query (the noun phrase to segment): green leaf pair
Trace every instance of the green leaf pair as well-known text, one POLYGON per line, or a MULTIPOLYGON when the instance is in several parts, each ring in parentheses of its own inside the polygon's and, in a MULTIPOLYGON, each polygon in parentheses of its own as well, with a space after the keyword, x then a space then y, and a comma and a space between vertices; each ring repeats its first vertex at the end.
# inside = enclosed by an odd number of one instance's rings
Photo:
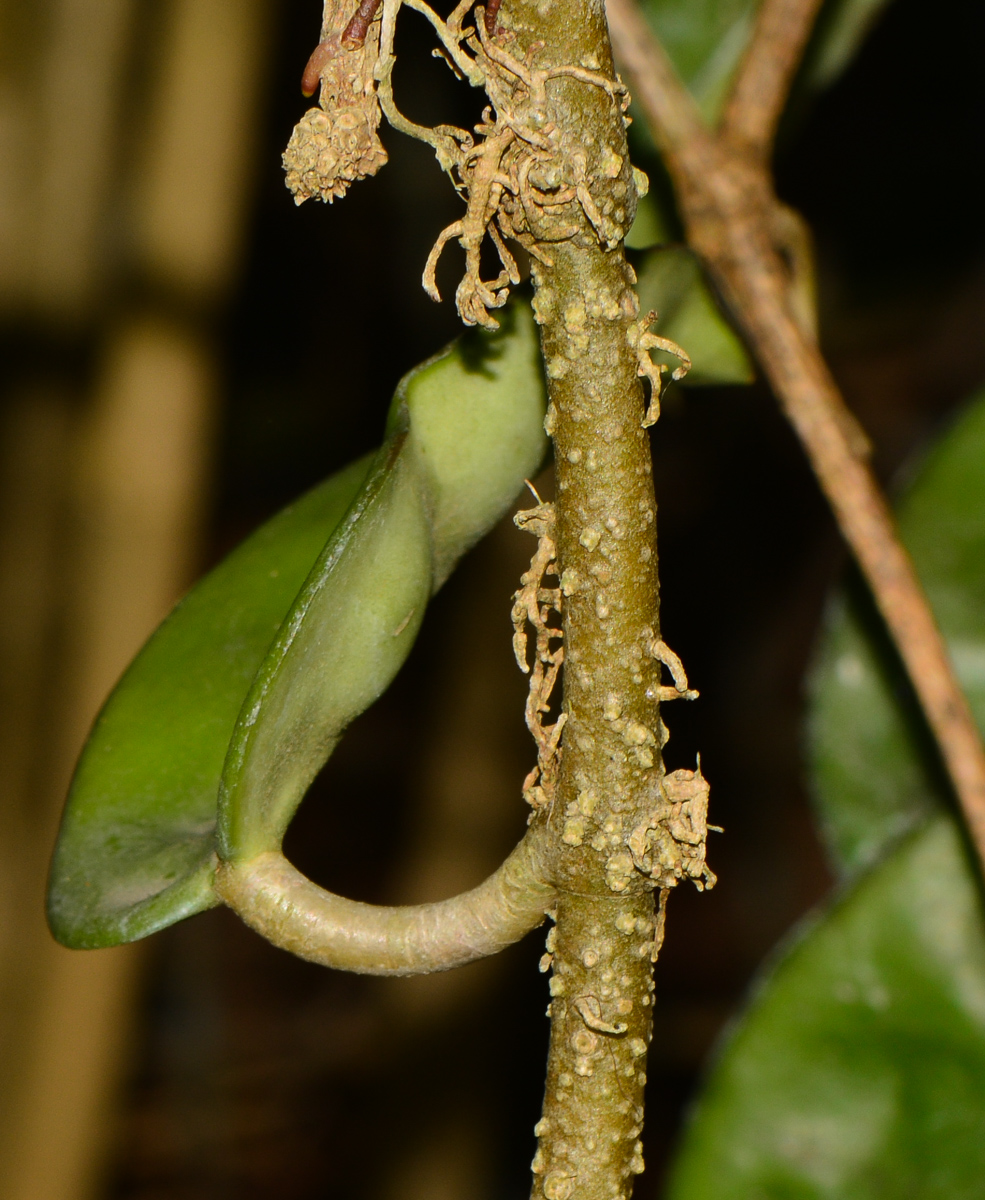
MULTIPOLYGON (((669 1200, 971 1200, 980 1196, 985 1175, 985 926, 980 885, 920 726, 901 672, 861 601, 840 598, 832 610, 811 689, 811 760, 820 823, 845 890, 827 912, 808 921, 755 987, 753 1000, 716 1062, 673 1171, 669 1200)), ((980 724, 985 724, 985 398, 982 392, 928 458, 900 508, 900 524, 980 724)))
POLYGON ((403 379, 393 400, 383 448, 331 477, 265 524, 197 585, 155 632, 112 693, 94 726, 73 780, 54 857, 49 892, 49 918, 54 935, 65 945, 83 949, 138 939, 218 902, 212 888, 216 852, 237 862, 278 847, 297 805, 350 722, 385 690, 410 650, 430 595, 444 582, 458 558, 496 522, 545 457, 544 397, 535 329, 527 309, 514 305, 495 334, 472 332, 403 379))

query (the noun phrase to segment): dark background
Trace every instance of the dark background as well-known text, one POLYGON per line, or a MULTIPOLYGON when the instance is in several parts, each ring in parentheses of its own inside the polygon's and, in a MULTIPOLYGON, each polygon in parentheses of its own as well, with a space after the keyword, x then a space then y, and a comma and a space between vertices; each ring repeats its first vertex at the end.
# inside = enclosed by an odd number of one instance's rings
MULTIPOLYGON (((432 981, 375 981, 324 971, 267 946, 224 910, 213 910, 154 938, 108 1194, 116 1200, 447 1200, 525 1197, 546 1052, 546 980, 536 972, 542 932, 496 959, 432 981)), ((810 817, 801 742, 804 679, 828 594, 844 565, 844 551, 799 449, 767 391, 761 385, 670 393, 654 435, 664 632, 703 694, 697 704, 670 709, 669 767, 690 765, 697 750, 712 787, 712 819, 727 829, 709 848, 720 885, 707 896, 682 887, 671 901, 667 939, 659 965, 641 1200, 654 1196, 702 1067, 762 958, 831 885, 810 817)), ((894 0, 847 74, 784 127, 777 164, 779 193, 809 219, 817 238, 823 343, 848 400, 874 441, 876 469, 889 484, 985 375, 985 74, 985 6, 970 0, 894 0)), ((432 305, 418 283, 430 243, 460 207, 427 148, 383 129, 390 165, 330 208, 311 202, 296 210, 284 186, 278 158, 305 106, 297 79, 319 32, 320 3, 292 0, 275 13, 245 262, 219 320, 224 406, 207 566, 287 500, 378 442, 388 402, 399 376, 457 333, 453 304, 432 305)), ((479 881, 524 829, 521 781, 534 756, 521 719, 525 683, 511 661, 509 601, 532 545, 506 523, 470 555, 432 606, 417 646, 391 691, 355 724, 302 808, 288 837, 287 853, 319 883, 376 903, 434 898, 479 881)), ((407 112, 419 120, 467 122, 476 102, 429 53, 422 22, 409 12, 398 82, 407 112)), ((439 281, 453 295, 458 250, 448 250, 439 281)))

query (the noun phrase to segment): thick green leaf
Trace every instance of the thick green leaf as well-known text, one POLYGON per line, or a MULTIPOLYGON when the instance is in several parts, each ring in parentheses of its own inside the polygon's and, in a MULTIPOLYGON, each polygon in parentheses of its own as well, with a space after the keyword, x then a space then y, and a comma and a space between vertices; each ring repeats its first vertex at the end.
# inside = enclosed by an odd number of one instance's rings
MULTIPOLYGON (((926 738, 899 666, 864 599, 855 593, 839 597, 829 614, 827 628, 811 683, 810 749, 815 796, 822 829, 837 871, 848 876, 873 863, 893 840, 946 801, 932 755, 925 752, 926 738)), ((977 396, 926 459, 899 508, 900 529, 926 589, 979 724, 985 729, 985 394, 977 396)))
POLYGON ((673 1171, 668 1200, 979 1200, 985 1178, 985 929, 979 892, 959 837, 949 819, 940 816, 901 845, 768 974, 709 1081, 673 1171))
MULTIPOLYGON (((340 691, 333 713, 350 717, 379 693, 408 650, 431 589, 441 584, 456 559, 495 522, 544 457, 543 391, 533 323, 525 309, 507 311, 500 334, 472 333, 407 377, 399 387, 384 450, 347 468, 272 519, 191 591, 149 641, 117 686, 96 722, 74 777, 53 862, 49 899, 51 928, 62 943, 77 947, 105 946, 141 937, 211 905, 218 791, 233 732, 241 748, 245 728, 259 691, 298 666, 303 677, 313 655, 325 692, 340 691), (327 593, 341 597, 341 610, 358 618, 345 637, 310 618, 327 593), (373 628, 392 654, 382 668, 364 642, 373 628), (269 653, 288 665, 260 671, 269 653), (368 657, 360 665, 352 657, 361 639, 368 657), (333 640, 341 658, 336 665, 325 652, 333 640), (409 597, 397 620, 389 621, 389 611, 409 597), (394 564, 401 557, 407 569, 401 577, 394 564), (414 484, 413 503, 400 502, 414 484), (421 532, 422 495, 428 520, 421 532), (284 657, 285 640, 296 648, 284 657)), ((311 726, 319 715, 300 713, 323 759, 339 734, 311 726)), ((255 730, 269 732, 270 708, 263 705, 255 730)), ((294 742, 310 766, 310 744, 294 742)), ((262 755, 248 760, 244 781, 262 755)), ((288 819, 282 805, 274 823, 288 819)))
POLYGON ((261 668, 237 724, 223 776, 220 804, 219 847, 224 858, 245 859, 278 847, 294 811, 350 721, 384 691, 409 652, 430 592, 442 582, 456 559, 493 524, 514 497, 525 476, 534 472, 544 454, 543 399, 533 324, 525 310, 511 310, 512 337, 470 342, 477 356, 445 353, 412 373, 399 387, 391 414, 388 439, 357 502, 326 547, 261 668))
POLYGON ((211 886, 218 783, 230 736, 250 683, 321 548, 359 490, 371 463, 366 457, 326 481, 265 524, 210 573, 177 605, 124 675, 98 717, 74 776, 53 861, 49 893, 49 921, 57 939, 72 947, 95 947, 133 940, 215 903, 211 886))
POLYGON ((743 344, 721 314, 705 280, 699 264, 692 252, 684 246, 657 248, 646 255, 640 267, 638 288, 642 312, 657 311, 659 319, 653 331, 678 343, 691 356, 693 367, 684 380, 685 385, 737 384, 750 382, 754 375, 753 367, 743 344))
POLYGON ((249 858, 264 850, 278 848, 295 809, 349 723, 385 690, 412 647, 431 591, 431 539, 419 465, 414 455, 406 453, 408 433, 399 431, 383 448, 357 501, 325 549, 260 670, 238 721, 223 776, 220 798, 219 848, 223 858, 249 858))
MULTIPOLYGON (((929 754, 905 681, 871 609, 855 594, 834 608, 812 687, 812 755, 819 812, 838 868, 855 886, 827 915, 812 920, 757 987, 752 1004, 724 1048, 685 1138, 670 1190, 671 1200, 881 1200, 885 1197, 960 1200, 980 1196, 985 1175, 985 936, 979 883, 929 754)), ((900 507, 900 523, 981 723, 985 714, 985 399, 981 393, 926 459, 900 507)))

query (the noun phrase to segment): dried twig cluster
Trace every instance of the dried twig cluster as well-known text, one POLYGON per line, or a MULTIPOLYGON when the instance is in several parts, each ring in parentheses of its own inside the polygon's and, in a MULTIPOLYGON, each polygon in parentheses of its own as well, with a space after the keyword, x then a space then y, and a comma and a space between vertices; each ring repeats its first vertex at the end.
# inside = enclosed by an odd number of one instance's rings
POLYGON ((377 133, 381 115, 374 72, 379 56, 380 24, 368 25, 359 44, 353 45, 345 19, 352 16, 348 0, 330 0, 325 9, 323 39, 309 60, 302 81, 303 90, 310 95, 320 86, 320 106, 309 110, 295 128, 283 158, 287 183, 298 205, 315 196, 329 203, 343 196, 353 181, 375 174, 388 160, 377 133))
POLYGON ((556 547, 552 536, 555 516, 553 505, 540 503, 534 508, 520 511, 513 518, 518 528, 538 536, 538 543, 528 571, 521 576, 521 587, 515 594, 511 617, 514 625, 513 652, 522 671, 531 675, 525 712, 526 724, 538 746, 538 761, 524 781, 523 794, 535 813, 550 809, 553 804, 560 759, 560 739, 567 715, 562 713, 553 724, 544 724, 543 718, 550 710, 552 693, 564 658, 563 643, 552 648, 552 643, 560 643, 563 637, 562 628, 549 624, 553 613, 560 615, 563 601, 561 587, 544 587, 545 576, 556 575, 556 547), (535 658, 532 671, 528 662, 527 639, 528 622, 535 632, 535 658))
POLYGON ((622 114, 629 105, 626 87, 583 65, 538 66, 544 43, 536 42, 521 57, 512 32, 497 24, 496 8, 475 7, 475 24, 465 24, 475 0, 463 0, 444 21, 422 0, 366 0, 354 12, 351 0, 327 6, 322 41, 306 67, 303 85, 310 92, 321 81, 320 109, 311 109, 297 126, 284 157, 288 184, 299 203, 315 194, 328 202, 343 194, 353 180, 376 172, 387 158, 377 135, 381 109, 393 127, 430 144, 467 206, 463 217, 442 230, 426 262, 422 283, 430 296, 440 300, 435 271, 444 245, 457 238, 466 255, 465 272, 456 293, 457 308, 465 324, 497 328, 490 310, 501 307, 521 275, 505 240, 513 239, 539 261, 551 265, 543 244, 567 240, 581 231, 586 217, 600 244, 613 248, 624 237, 635 211, 637 191, 645 191, 645 176, 630 175, 621 155, 609 149, 603 156, 600 173, 608 189, 623 193, 619 203, 594 199, 584 154, 565 155, 548 115, 547 83, 565 77, 605 91, 622 114), (486 91, 490 101, 473 132, 448 125, 425 127, 408 120, 395 105, 392 82, 395 20, 402 3, 420 12, 431 22, 441 44, 437 52, 457 74, 486 91), (479 256, 487 235, 497 252, 501 269, 494 279, 483 280, 479 256))

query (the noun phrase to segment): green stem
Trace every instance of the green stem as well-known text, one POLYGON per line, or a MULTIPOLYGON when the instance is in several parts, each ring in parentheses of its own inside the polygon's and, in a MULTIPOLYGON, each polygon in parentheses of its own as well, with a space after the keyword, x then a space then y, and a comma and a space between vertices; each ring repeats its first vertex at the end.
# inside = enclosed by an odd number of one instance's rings
POLYGON ((620 251, 551 246, 555 267, 538 269, 537 313, 543 322, 543 346, 549 374, 556 467, 558 564, 567 594, 565 605, 564 752, 551 826, 555 851, 554 879, 559 893, 552 993, 552 1029, 541 1145, 534 1167, 547 1200, 593 1200, 628 1194, 627 1176, 643 1168, 638 1143, 642 1114, 645 1055, 651 1024, 653 897, 650 881, 636 871, 626 840, 660 802, 660 720, 652 694, 659 681, 649 649, 658 630, 654 494, 636 356, 630 345, 634 301, 629 270, 620 251))
MULTIPOLYGON (((533 1192, 550 1200, 608 1200, 629 1195, 633 1175, 643 1169, 640 1145, 646 1053, 652 1022, 653 881, 635 868, 629 838, 661 804, 661 728, 656 697, 660 677, 650 649, 659 636, 654 492, 636 345, 640 333, 633 275, 619 244, 608 250, 584 213, 579 231, 565 240, 536 246, 544 259, 534 267, 535 313, 541 329, 551 405, 547 424, 555 442, 557 552, 565 600, 564 748, 559 782, 550 821, 557 892, 557 927, 549 940, 553 961, 550 1052, 533 1192)), ((589 179, 595 209, 623 230, 631 220, 635 197, 621 110, 604 90, 575 79, 557 79, 548 87, 549 113, 568 182, 589 179)), ((508 17, 521 45, 545 42, 537 66, 581 65, 614 79, 604 13, 599 5, 569 0, 552 6, 512 5, 508 17)))

